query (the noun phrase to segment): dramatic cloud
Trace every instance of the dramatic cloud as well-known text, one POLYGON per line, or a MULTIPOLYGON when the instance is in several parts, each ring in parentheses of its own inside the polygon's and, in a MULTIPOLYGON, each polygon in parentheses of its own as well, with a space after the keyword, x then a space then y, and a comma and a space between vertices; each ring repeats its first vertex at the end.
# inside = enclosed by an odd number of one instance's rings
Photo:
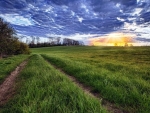
POLYGON ((48 37, 50 35, 67 37, 85 40, 88 38, 95 38, 108 35, 116 32, 126 34, 130 34, 134 35, 136 40, 141 42, 150 42, 150 0, 0 0, 0 17, 7 21, 11 23, 16 30, 19 35, 30 36, 48 37))
POLYGON ((28 26, 33 25, 33 23, 32 19, 25 18, 22 16, 17 15, 19 14, 0 14, 0 17, 4 18, 5 20, 6 18, 6 21, 11 23, 11 24, 23 26, 28 26))

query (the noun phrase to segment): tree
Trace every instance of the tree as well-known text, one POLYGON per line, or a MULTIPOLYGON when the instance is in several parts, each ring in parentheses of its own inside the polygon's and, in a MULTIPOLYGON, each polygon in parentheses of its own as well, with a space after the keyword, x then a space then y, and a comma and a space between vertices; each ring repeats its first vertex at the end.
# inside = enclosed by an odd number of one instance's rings
POLYGON ((13 36, 15 35, 15 31, 9 24, 9 23, 2 21, 4 20, 0 18, 0 58, 1 58, 5 55, 12 55, 17 53, 18 55, 19 53, 16 52, 19 50, 21 50, 20 55, 21 54, 25 53, 29 53, 29 50, 27 45, 19 41, 17 37, 13 36), (23 48, 23 52, 21 49, 23 48))
POLYGON ((16 33, 15 32, 13 28, 7 23, 3 21, 4 20, 0 18, 0 57, 2 57, 4 53, 5 54, 6 54, 8 46, 9 46, 9 39, 13 37, 11 36, 16 33))
POLYGON ((128 47, 128 43, 124 43, 126 44, 123 46, 128 47))

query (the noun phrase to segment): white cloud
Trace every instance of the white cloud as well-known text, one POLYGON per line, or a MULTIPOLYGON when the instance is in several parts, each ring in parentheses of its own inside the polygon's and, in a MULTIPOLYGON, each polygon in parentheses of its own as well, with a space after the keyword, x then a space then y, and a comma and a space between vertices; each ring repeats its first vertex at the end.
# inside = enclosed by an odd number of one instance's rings
POLYGON ((116 7, 120 8, 121 4, 117 3, 116 6, 116 7))
POLYGON ((29 4, 28 7, 32 9, 36 8, 31 4, 29 4))
POLYGON ((46 9, 45 12, 52 12, 53 11, 53 7, 48 6, 50 7, 46 9))
POLYGON ((83 34, 75 33, 77 34, 68 35, 64 35, 50 34, 46 34, 47 37, 58 37, 65 38, 69 38, 77 40, 83 40, 91 38, 98 36, 98 34, 83 34))
POLYGON ((120 12, 123 13, 123 10, 120 9, 120 12))
POLYGON ((145 2, 149 2, 149 0, 137 0, 137 4, 140 4, 145 2))
MULTIPOLYGON (((150 36, 150 28, 148 27, 139 27, 141 26, 137 27, 136 32, 143 32, 145 34, 149 34, 150 36)), ((150 38, 150 37, 149 36, 149 38, 150 38)))
POLYGON ((0 18, 1 17, 8 22, 12 24, 23 26, 27 26, 34 25, 33 21, 31 20, 33 19, 26 18, 17 14, 0 14, 0 18))
POLYGON ((94 12, 93 13, 94 16, 98 16, 98 13, 94 12))
POLYGON ((55 13, 54 16, 57 17, 59 15, 55 13))
POLYGON ((85 8, 87 8, 85 4, 81 4, 81 8, 87 9, 85 8))
POLYGON ((84 19, 81 17, 77 16, 78 21, 79 21, 81 24, 84 19))
POLYGON ((81 8, 83 8, 88 14, 89 12, 89 10, 85 4, 81 4, 81 8))
POLYGON ((84 19, 81 17, 78 18, 78 19, 81 24, 84 19))
POLYGON ((135 8, 131 15, 134 16, 140 16, 140 14, 143 9, 144 8, 135 8))
POLYGON ((125 19, 118 17, 117 16, 117 20, 122 21, 122 22, 126 20, 125 19))
POLYGON ((68 11, 68 7, 64 5, 63 7, 62 5, 62 10, 67 12, 68 11))
POLYGON ((81 40, 95 37, 96 36, 98 35, 96 34, 81 34, 78 33, 68 36, 72 38, 72 39, 81 40))
POLYGON ((141 0, 137 0, 137 3, 141 2, 139 1, 141 0))
POLYGON ((71 15, 74 16, 75 16, 75 12, 73 11, 71 11, 71 15))
POLYGON ((124 22, 124 29, 129 31, 132 30, 136 30, 138 27, 136 23, 135 22, 131 23, 124 22))
POLYGON ((145 24, 143 24, 139 25, 135 23, 136 22, 130 23, 124 22, 124 27, 122 29, 125 31, 123 32, 128 32, 136 34, 137 36, 138 37, 150 39, 150 28, 149 23, 145 24))
POLYGON ((55 21, 52 17, 51 20, 54 24, 55 22, 55 21))
POLYGON ((129 21, 133 21, 137 19, 134 17, 135 18, 131 17, 133 18, 128 18, 129 21))

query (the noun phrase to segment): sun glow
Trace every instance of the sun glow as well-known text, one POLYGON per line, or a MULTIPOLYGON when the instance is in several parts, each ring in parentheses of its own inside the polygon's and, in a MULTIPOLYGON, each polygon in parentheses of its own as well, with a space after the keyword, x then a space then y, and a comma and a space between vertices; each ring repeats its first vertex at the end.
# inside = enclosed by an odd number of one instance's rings
POLYGON ((106 36, 99 37, 90 39, 90 45, 99 46, 133 46, 134 40, 135 35, 128 34, 118 33, 112 33, 106 36))

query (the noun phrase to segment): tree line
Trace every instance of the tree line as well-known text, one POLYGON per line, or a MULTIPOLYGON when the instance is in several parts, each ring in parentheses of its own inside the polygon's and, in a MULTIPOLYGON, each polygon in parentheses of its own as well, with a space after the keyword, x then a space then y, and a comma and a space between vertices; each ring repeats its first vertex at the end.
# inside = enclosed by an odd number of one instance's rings
POLYGON ((32 37, 32 41, 29 43, 29 47, 32 48, 43 47, 58 46, 73 46, 84 45, 82 41, 80 41, 68 38, 63 38, 63 39, 60 37, 51 37, 47 38, 50 40, 46 42, 41 43, 43 42, 40 42, 38 37, 32 37))
POLYGON ((26 54, 29 54, 30 53, 28 45, 22 42, 20 42, 15 34, 16 34, 14 29, 10 26, 10 24, 6 22, 1 18, 0 19, 0 58, 10 55, 26 54))

